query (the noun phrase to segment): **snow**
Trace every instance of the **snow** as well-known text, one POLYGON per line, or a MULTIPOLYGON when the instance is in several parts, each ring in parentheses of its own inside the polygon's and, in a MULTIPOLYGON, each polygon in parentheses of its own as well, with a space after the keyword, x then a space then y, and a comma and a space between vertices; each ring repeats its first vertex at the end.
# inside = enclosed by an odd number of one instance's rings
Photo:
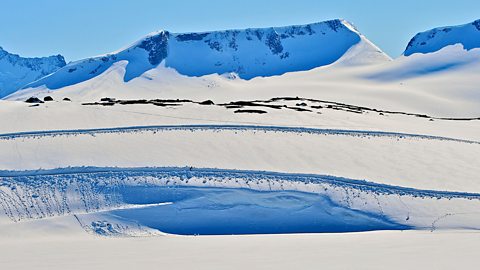
MULTIPOLYGON (((282 76, 255 78, 251 80, 229 79, 224 76, 210 75, 199 77, 187 77, 170 68, 159 66, 128 82, 122 81, 127 72, 128 62, 122 61, 116 63, 102 74, 90 80, 53 91, 44 87, 24 89, 6 98, 12 100, 25 100, 31 96, 51 96, 58 100, 68 97, 77 102, 92 102, 104 97, 114 97, 118 99, 147 99, 156 98, 175 99, 212 100, 216 103, 229 102, 235 100, 244 100, 267 99, 284 96, 290 97, 295 96, 321 99, 380 109, 421 113, 441 117, 478 117, 480 110, 478 103, 480 99, 477 86, 480 82, 480 77, 476 75, 480 69, 479 59, 479 49, 467 51, 457 47, 449 47, 431 54, 402 57, 394 61, 371 65, 363 65, 345 66, 341 60, 336 64, 307 71, 287 73, 282 76)), ((345 55, 344 61, 353 61, 345 55)))
POLYGON ((212 74, 222 74, 234 72, 244 79, 251 79, 255 77, 266 77, 283 74, 288 72, 303 71, 330 64, 338 60, 350 49, 349 57, 353 62, 357 58, 366 58, 362 55, 373 54, 369 62, 383 62, 391 60, 386 55, 353 28, 348 22, 341 20, 334 20, 325 22, 305 25, 257 29, 233 30, 199 33, 184 33, 178 34, 165 31, 159 31, 148 35, 128 48, 109 54, 71 63, 57 72, 29 85, 28 87, 39 87, 44 85, 50 89, 56 89, 80 83, 98 76, 120 61, 127 61, 123 82, 128 82, 163 63, 164 66, 174 69, 180 74, 188 76, 202 76, 212 74), (353 54, 351 47, 361 43, 362 49, 353 54))
POLYGON ((120 235, 141 235, 152 229, 180 234, 251 234, 256 233, 343 232, 386 229, 478 229, 480 196, 474 193, 422 190, 323 175, 216 169, 176 168, 109 168, 82 167, 74 168, 20 172, 2 172, 3 183, 1 188, 0 205, 3 210, 0 222, 8 223, 70 215, 74 215, 83 228, 88 231, 95 230, 99 221, 115 228, 122 228, 111 232, 120 235), (290 220, 289 216, 296 216, 295 221, 290 220), (135 224, 136 230, 128 224, 135 224), (230 220, 237 220, 232 225, 230 220))
POLYGON ((64 58, 60 55, 41 58, 24 58, 6 51, 0 46, 0 98, 4 97, 12 93, 30 83, 53 72, 66 65, 64 58))
POLYGON ((269 269, 289 269, 301 267, 308 269, 324 268, 331 269, 349 269, 353 267, 357 269, 395 269, 432 269, 473 268, 477 265, 477 255, 480 243, 480 235, 473 231, 449 231, 437 232, 409 231, 399 232, 391 231, 360 233, 336 234, 274 235, 182 237, 177 236, 142 238, 101 238, 83 234, 79 231, 65 230, 69 223, 74 223, 73 218, 66 219, 43 221, 41 225, 17 224, 18 230, 4 230, 8 236, 0 241, 0 257, 1 265, 8 269, 71 269, 100 268, 109 269, 156 268, 161 267, 176 269, 252 269, 256 268, 269 269), (58 234, 52 237, 49 232, 54 227, 58 234))
POLYGON ((480 143, 473 143, 405 136, 401 134, 385 135, 373 133, 352 133, 341 131, 313 132, 298 130, 285 131, 273 129, 252 128, 240 126, 236 129, 202 126, 195 128, 153 128, 141 131, 85 132, 74 134, 52 134, 45 136, 20 137, 0 140, 0 146, 3 150, 0 154, 0 159, 4 160, 0 166, 0 170, 22 170, 49 169, 81 166, 118 167, 185 167, 260 170, 297 173, 310 173, 340 176, 355 179, 365 179, 379 183, 415 188, 471 192, 480 192, 478 178, 480 161, 472 158, 480 155, 480 143))
POLYGON ((63 268, 72 263, 77 267, 102 266, 113 268, 161 266, 180 268, 254 268, 259 265, 278 269, 297 267, 318 268, 323 263, 330 267, 375 269, 388 264, 392 269, 446 267, 472 267, 478 246, 480 190, 480 135, 479 50, 466 41, 460 44, 450 42, 472 27, 468 25, 443 32, 428 42, 429 53, 411 53, 392 60, 345 20, 300 26, 178 34, 160 30, 117 52, 75 62, 0 101, 0 266, 12 269, 16 267, 63 268), (22 102, 31 97, 52 96, 54 101, 34 105, 22 102), (264 114, 240 113, 236 110, 261 110, 264 114), (231 234, 273 234, 277 235, 227 236, 231 234), (172 234, 221 236, 184 237, 172 234), (17 259, 27 251, 30 260, 17 259), (278 233, 322 233, 284 235, 278 233), (331 232, 357 232, 337 234, 331 232))
POLYGON ((417 53, 429 53, 437 51, 449 45, 461 44, 467 51, 476 48, 480 48, 480 20, 477 20, 471 23, 457 26, 435 28, 418 34, 410 41, 404 53, 405 57, 417 53))

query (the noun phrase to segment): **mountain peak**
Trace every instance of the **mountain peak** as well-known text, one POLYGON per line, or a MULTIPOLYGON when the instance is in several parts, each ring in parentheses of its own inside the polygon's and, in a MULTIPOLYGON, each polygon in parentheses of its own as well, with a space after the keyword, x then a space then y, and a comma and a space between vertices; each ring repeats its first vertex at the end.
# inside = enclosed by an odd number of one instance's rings
POLYGON ((0 97, 5 96, 38 79, 58 70, 60 68, 66 65, 64 57, 60 55, 51 56, 47 57, 25 58, 18 55, 10 53, 0 47, 0 97))
POLYGON ((480 48, 480 20, 473 21, 475 22, 462 25, 435 28, 424 32, 419 33, 411 39, 404 53, 405 57, 416 53, 429 53, 437 51, 447 46, 458 44, 462 44, 465 50, 470 50, 476 48, 480 48))
MULTIPOLYGON (((240 30, 227 30, 202 32, 174 33, 164 30, 151 33, 128 47, 110 54, 78 61, 70 64, 53 74, 28 86, 35 87, 45 85, 50 89, 56 89, 88 80, 97 76, 105 71, 115 63, 121 61, 128 61, 125 69, 124 82, 129 81, 156 67, 161 64, 174 69, 180 74, 188 76, 200 76, 212 74, 219 74, 236 73, 241 79, 280 75, 288 72, 303 71, 331 64, 338 60, 355 45, 366 41, 353 25, 344 20, 338 19, 328 21, 303 25, 262 28, 251 28, 240 30)), ((368 46, 361 47, 384 56, 375 58, 375 61, 389 61, 388 57, 367 41, 368 46)))

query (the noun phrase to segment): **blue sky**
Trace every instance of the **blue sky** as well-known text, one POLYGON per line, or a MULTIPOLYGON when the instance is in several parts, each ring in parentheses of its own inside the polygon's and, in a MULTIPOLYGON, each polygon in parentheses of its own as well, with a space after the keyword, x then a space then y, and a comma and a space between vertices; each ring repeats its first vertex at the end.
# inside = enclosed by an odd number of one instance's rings
POLYGON ((467 23, 480 18, 480 0, 457 0, 453 1, 421 0, 382 1, 378 0, 332 0, 328 1, 312 0, 280 0, 272 1, 250 0, 227 1, 213 0, 178 0, 172 1, 150 0, 32 0, 1 1, 2 13, 0 17, 0 46, 9 51, 24 56, 43 56, 61 53, 70 61, 113 51, 131 43, 146 34, 155 30, 164 29, 175 32, 201 31, 240 28, 278 26, 309 23, 342 17, 352 22, 365 35, 391 56, 395 57, 401 54, 409 40, 415 33, 435 27, 467 23))

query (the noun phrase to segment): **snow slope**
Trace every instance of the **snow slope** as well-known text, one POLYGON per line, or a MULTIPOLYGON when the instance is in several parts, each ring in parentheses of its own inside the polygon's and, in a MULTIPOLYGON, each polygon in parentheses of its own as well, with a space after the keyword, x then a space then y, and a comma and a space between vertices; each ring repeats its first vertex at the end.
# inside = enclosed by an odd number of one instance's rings
POLYGON ((120 61, 127 61, 123 82, 128 82, 163 63, 164 66, 169 67, 186 76, 201 76, 211 74, 237 73, 242 79, 250 79, 255 77, 279 75, 289 72, 308 70, 333 63, 339 59, 348 51, 357 44, 361 44, 361 50, 349 53, 350 61, 369 62, 379 62, 390 61, 389 57, 382 52, 357 31, 352 25, 343 20, 334 20, 318 23, 298 26, 276 27, 260 29, 233 30, 199 33, 184 33, 180 34, 161 31, 153 33, 136 42, 132 45, 116 52, 71 63, 57 72, 28 86, 33 87, 45 86, 50 89, 56 89, 83 82, 96 77, 120 61))
POLYGON ((64 58, 60 55, 40 58, 24 58, 6 51, 0 46, 0 98, 4 97, 12 93, 26 85, 56 71, 66 65, 64 58))
POLYGON ((32 96, 43 97, 49 95, 58 100, 68 97, 77 102, 93 102, 105 97, 121 99, 192 99, 198 101, 211 100, 218 103, 240 100, 268 99, 278 97, 303 97, 334 101, 380 109, 420 113, 442 117, 478 117, 480 113, 480 95, 477 86, 480 82, 478 74, 480 70, 480 49, 474 49, 468 52, 458 47, 449 47, 431 54, 403 57, 387 63, 375 65, 347 66, 341 62, 326 67, 322 67, 308 71, 288 73, 281 76, 243 80, 239 78, 234 79, 217 75, 210 75, 199 77, 188 77, 180 74, 173 69, 159 66, 128 82, 123 81, 128 64, 125 60, 116 63, 102 74, 90 80, 55 90, 43 87, 25 89, 11 95, 6 99, 23 101, 32 96))
POLYGON ((480 48, 480 20, 477 20, 471 23, 457 26, 441 27, 419 33, 411 39, 404 53, 405 56, 409 56, 416 53, 432 53, 450 45, 461 44, 467 51, 476 48, 480 48))
POLYGON ((476 142, 426 136, 377 132, 270 127, 201 125, 199 126, 173 126, 99 130, 72 132, 62 132, 11 135, 1 136, 0 141, 0 159, 4 160, 0 166, 0 170, 22 170, 49 169, 84 166, 118 167, 157 167, 161 166, 234 169, 251 170, 264 170, 280 172, 325 174, 357 179, 364 179, 378 183, 417 188, 469 192, 480 192, 480 184, 477 180, 480 166, 479 160, 472 158, 480 155, 480 142, 476 142), (452 155, 458 158, 452 160, 452 155))

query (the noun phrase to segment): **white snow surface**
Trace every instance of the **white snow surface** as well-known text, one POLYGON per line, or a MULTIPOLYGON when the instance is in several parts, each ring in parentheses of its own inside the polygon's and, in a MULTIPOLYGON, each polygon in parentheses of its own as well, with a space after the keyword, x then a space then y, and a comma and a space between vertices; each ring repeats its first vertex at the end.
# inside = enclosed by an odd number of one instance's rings
POLYGON ((2 237, 0 243, 0 265, 6 269, 83 269, 87 268, 118 269, 143 269, 163 267, 173 269, 289 269, 301 267, 305 269, 386 269, 438 269, 467 268, 475 267, 477 263, 477 253, 480 246, 480 235, 475 231, 445 231, 432 233, 423 231, 392 231, 361 233, 334 234, 228 236, 209 236, 189 237, 175 236, 140 238, 105 238, 85 234, 79 227, 75 227, 76 220, 72 217, 17 224, 9 227, 2 227, 2 237))
MULTIPOLYGON (((478 246, 480 191, 480 49, 452 43, 426 53, 414 53, 392 61, 347 22, 337 21, 298 27, 263 29, 261 33, 293 34, 282 40, 283 54, 296 46, 315 46, 303 39, 324 39, 316 36, 324 30, 327 37, 344 40, 346 35, 354 39, 334 61, 305 68, 278 65, 278 55, 252 30, 188 34, 154 33, 127 48, 111 54, 74 63, 0 101, 0 231, 0 266, 10 269, 30 267, 34 263, 39 268, 64 268, 68 262, 83 268, 87 263, 81 256, 94 257, 89 263, 112 268, 147 267, 160 262, 180 269, 199 268, 245 269, 260 265, 274 269, 289 269, 293 267, 318 268, 324 263, 330 268, 384 269, 387 264, 391 269, 472 267, 478 246), (210 59, 221 59, 224 70, 207 61, 205 65, 189 66, 179 56, 192 47, 202 53, 191 58, 206 55, 207 39, 226 41, 235 36, 239 50, 222 43, 223 52, 210 59), (281 67, 272 74, 266 74, 247 57, 248 32, 256 46, 271 52, 266 58, 266 64, 281 67), (170 235, 292 233, 324 232, 329 234, 304 235, 185 237, 170 235), (151 50, 151 39, 169 43, 168 56, 157 63, 162 47, 151 50), (257 69, 235 70, 237 63, 221 57, 238 53, 239 59, 257 69), (54 101, 33 105, 22 102, 32 96, 52 96, 54 101), (31 260, 18 260, 20 252, 29 252, 31 260), (316 32, 311 36, 307 33, 310 26, 316 32), (51 255, 62 250, 60 259, 51 255), (356 232, 343 235, 330 232, 356 232)), ((311 58, 298 55, 298 63, 311 58)))

